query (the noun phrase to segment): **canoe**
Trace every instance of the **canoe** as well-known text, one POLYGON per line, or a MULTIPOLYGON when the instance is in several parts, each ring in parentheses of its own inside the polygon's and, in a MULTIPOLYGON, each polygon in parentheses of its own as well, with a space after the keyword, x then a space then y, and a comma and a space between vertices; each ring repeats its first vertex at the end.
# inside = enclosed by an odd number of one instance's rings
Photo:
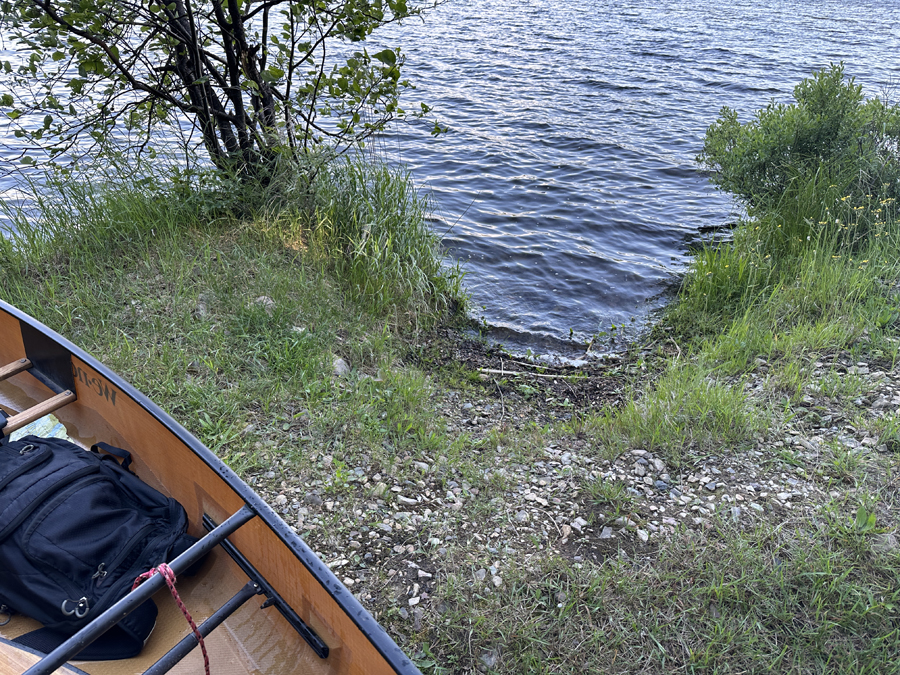
MULTIPOLYGON (((251 489, 215 455, 161 409, 95 359, 53 331, 7 303, 0 301, 0 408, 10 416, 2 433, 8 434, 51 413, 57 417, 72 441, 87 448, 101 441, 131 452, 135 473, 149 485, 181 502, 188 514, 190 534, 202 538, 196 548, 170 563, 177 575, 181 558, 200 557, 210 548, 199 574, 177 579, 177 590, 204 635, 212 673, 229 675, 356 674, 418 674, 418 669, 367 611, 291 528, 251 489)), ((10 641, 40 625, 17 614, 0 627, 0 675, 54 673, 98 675, 152 673, 203 673, 203 659, 196 641, 159 574, 142 585, 49 656, 35 653, 10 641), (139 657, 116 661, 81 662, 70 655, 110 626, 133 604, 143 603, 142 592, 153 598, 160 611, 156 626, 139 657)))

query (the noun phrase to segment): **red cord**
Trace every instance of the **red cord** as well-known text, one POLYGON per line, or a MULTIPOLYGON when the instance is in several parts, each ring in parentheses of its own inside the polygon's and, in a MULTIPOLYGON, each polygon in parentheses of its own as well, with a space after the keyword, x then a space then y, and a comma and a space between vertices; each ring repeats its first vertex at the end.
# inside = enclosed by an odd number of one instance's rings
POLYGON ((209 659, 203 638, 189 612, 180 597, 175 587, 176 578, 174 573, 165 562, 156 567, 142 574, 136 578, 132 588, 132 592, 136 588, 144 581, 158 573, 162 575, 168 586, 173 597, 189 624, 196 639, 200 647, 204 658, 205 674, 210 675, 209 659))

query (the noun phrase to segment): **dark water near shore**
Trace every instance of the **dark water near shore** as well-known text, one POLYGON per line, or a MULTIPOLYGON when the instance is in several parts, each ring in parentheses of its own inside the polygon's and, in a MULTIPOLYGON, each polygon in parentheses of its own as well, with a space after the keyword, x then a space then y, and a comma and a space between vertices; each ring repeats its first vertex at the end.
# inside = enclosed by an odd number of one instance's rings
POLYGON ((900 4, 889 2, 674 1, 522 0, 515 2, 451 0, 426 19, 391 31, 407 55, 407 73, 418 86, 409 102, 427 101, 450 132, 433 140, 425 124, 403 124, 383 146, 388 157, 408 163, 419 182, 431 189, 439 209, 437 227, 453 256, 464 263, 475 315, 484 319, 501 340, 542 351, 584 341, 592 334, 624 323, 632 336, 683 268, 688 247, 697 241, 700 228, 716 228, 734 219, 734 208, 727 196, 714 192, 693 162, 706 130, 724 104, 739 110, 745 119, 773 98, 789 102, 792 88, 812 71, 842 60, 870 95, 879 95, 900 73, 900 62, 891 50, 900 43, 900 4))
MULTIPOLYGON (((406 75, 419 86, 406 103, 428 102, 449 132, 434 140, 426 123, 402 124, 374 145, 388 160, 406 163, 437 203, 435 224, 452 256, 463 264, 476 318, 483 318, 493 335, 515 348, 575 354, 593 334, 624 324, 617 334, 634 337, 684 269, 688 247, 701 241, 700 231, 733 222, 736 212, 728 197, 714 192, 693 162, 707 128, 724 105, 738 109, 744 119, 773 99, 788 102, 794 85, 813 71, 842 60, 870 95, 881 95, 900 76, 900 61, 892 51, 900 42, 900 2, 830 1, 812 3, 769 0, 693 1, 531 0, 449 0, 425 19, 389 29, 377 40, 402 46, 408 57, 406 75)), ((13 201, 19 196, 0 180, 0 199, 13 201)), ((14 148, 0 152, 0 161, 13 157, 14 148)))

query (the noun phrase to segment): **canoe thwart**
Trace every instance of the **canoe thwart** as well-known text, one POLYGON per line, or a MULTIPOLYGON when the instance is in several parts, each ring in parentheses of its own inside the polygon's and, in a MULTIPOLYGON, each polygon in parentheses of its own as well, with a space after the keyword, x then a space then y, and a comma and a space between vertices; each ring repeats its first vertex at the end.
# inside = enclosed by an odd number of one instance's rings
POLYGON ((39 403, 8 418, 6 424, 2 430, 3 435, 8 435, 17 430, 55 411, 76 399, 74 392, 67 390, 59 394, 39 403))
POLYGON ((0 367, 0 382, 11 377, 32 367, 32 363, 28 358, 23 358, 6 365, 0 367))
MULTIPOLYGON (((327 659, 330 651, 328 646, 313 629, 304 622, 292 607, 288 604, 235 546, 226 539, 221 542, 222 548, 247 575, 251 581, 257 584, 267 599, 262 608, 274 606, 321 659, 327 659)), ((215 531, 215 522, 205 513, 202 521, 205 528, 210 531, 215 531)))
MULTIPOLYGON (((262 593, 260 586, 252 581, 248 581, 246 585, 196 628, 201 636, 205 638, 224 621, 246 603, 252 597, 262 593)), ((199 644, 192 631, 153 665, 145 671, 142 675, 160 675, 168 672, 199 644)))
MULTIPOLYGON (((23 675, 49 675, 79 653, 166 585, 163 575, 156 574, 129 593, 54 650, 38 663, 27 670, 23 675)), ((206 555, 227 537, 256 516, 255 512, 246 504, 226 520, 168 564, 177 577, 206 555)))

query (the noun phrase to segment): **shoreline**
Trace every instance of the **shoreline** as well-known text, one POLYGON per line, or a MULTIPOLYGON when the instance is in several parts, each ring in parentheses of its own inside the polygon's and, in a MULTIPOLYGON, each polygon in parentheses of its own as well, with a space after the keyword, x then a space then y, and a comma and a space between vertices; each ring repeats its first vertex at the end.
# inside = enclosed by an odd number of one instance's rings
POLYGON ((820 246, 776 281, 767 301, 738 312, 734 300, 698 301, 704 293, 746 287, 742 277, 728 278, 734 260, 749 259, 732 244, 699 256, 689 287, 649 337, 619 358, 575 368, 536 367, 488 345, 448 313, 455 303, 426 294, 368 295, 358 290, 377 268, 353 269, 344 247, 317 248, 296 222, 204 218, 196 205, 118 190, 83 213, 70 209, 53 217, 82 221, 85 227, 53 229, 55 238, 18 251, 7 249, 0 279, 4 297, 99 358, 171 414, 244 477, 323 559, 427 675, 456 673, 891 672, 900 648, 900 562, 897 465, 900 448, 900 336, 896 312, 900 272, 893 222, 862 265, 820 246))

